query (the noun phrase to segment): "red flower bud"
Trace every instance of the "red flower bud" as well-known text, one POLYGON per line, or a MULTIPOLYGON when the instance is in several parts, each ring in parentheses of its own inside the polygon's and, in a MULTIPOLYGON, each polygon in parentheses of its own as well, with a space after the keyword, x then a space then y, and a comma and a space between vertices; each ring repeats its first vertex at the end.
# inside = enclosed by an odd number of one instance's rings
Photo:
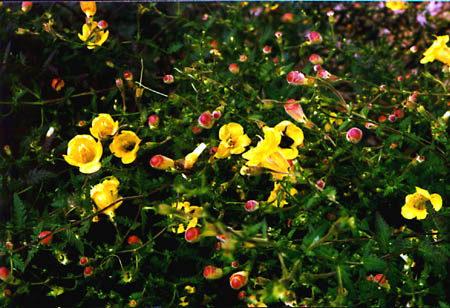
POLYGON ((93 273, 94 272, 94 268, 90 266, 89 266, 85 267, 85 268, 83 272, 85 277, 91 276, 93 273))
POLYGON ((238 74, 239 72, 239 66, 235 63, 233 63, 229 65, 229 71, 233 74, 238 74))
POLYGON ((150 115, 148 119, 148 124, 151 129, 158 127, 159 123, 159 117, 156 115, 150 115))
POLYGON ((198 119, 198 124, 202 127, 208 129, 212 128, 212 127, 214 124, 214 119, 211 113, 209 112, 205 112, 201 114, 198 119))
POLYGON ((244 291, 240 291, 237 296, 239 300, 241 300, 245 299, 246 295, 246 292, 244 291))
POLYGON ((308 40, 313 44, 320 44, 322 42, 322 38, 320 34, 318 32, 314 31, 313 31, 307 34, 307 36, 308 40))
POLYGON ((386 116, 382 115, 380 116, 379 116, 378 120, 381 124, 381 122, 385 122, 387 120, 386 116))
POLYGON ((395 122, 397 119, 396 115, 394 114, 392 114, 388 116, 388 120, 391 122, 395 122))
POLYGON ((305 83, 305 77, 303 73, 296 71, 292 71, 288 73, 287 78, 287 82, 290 84, 297 85, 301 85, 305 83))
POLYGON ((50 231, 44 231, 39 234, 39 238, 45 238, 41 240, 41 242, 43 245, 50 244, 52 241, 52 235, 51 235, 47 237, 46 237, 47 235, 53 233, 50 231))
POLYGON ((25 13, 31 10, 32 6, 32 2, 30 1, 26 1, 22 2, 21 10, 25 13))
POLYGON ((87 257, 81 257, 79 263, 81 266, 85 266, 89 261, 87 257))
POLYGON ((223 276, 223 272, 221 268, 219 268, 209 265, 210 266, 206 266, 203 271, 203 277, 207 279, 218 279, 222 277, 223 276))
POLYGON ((239 271, 241 272, 234 273, 230 278, 230 285, 233 289, 237 290, 243 287, 247 284, 248 278, 248 272, 244 271, 239 271))
POLYGON ((254 200, 251 200, 247 201, 244 207, 247 212, 252 212, 258 209, 259 205, 260 204, 256 201, 254 200))
POLYGON ((168 75, 170 74, 166 75, 163 78, 163 82, 167 84, 170 84, 174 82, 174 78, 173 75, 168 75))
POLYGON ((309 60, 312 64, 316 65, 320 65, 323 64, 323 60, 320 55, 316 54, 312 54, 309 58, 309 60))
POLYGON ((268 54, 271 53, 271 47, 267 45, 263 47, 263 52, 264 54, 268 54))
POLYGON ((100 30, 104 30, 108 28, 108 24, 105 20, 101 20, 98 22, 98 26, 100 30))
POLYGON ((352 128, 347 132, 346 137, 347 141, 351 142, 352 143, 359 143, 362 138, 363 134, 361 130, 358 128, 352 128))
POLYGON ((58 92, 59 91, 63 88, 65 84, 63 80, 59 78, 54 78, 52 81, 52 88, 56 91, 58 92))
POLYGON ((191 227, 185 231, 185 240, 190 243, 195 243, 199 241, 200 241, 200 237, 201 233, 199 228, 195 227, 191 227))
POLYGON ((142 244, 142 243, 141 239, 137 236, 136 235, 132 235, 128 237, 127 241, 129 245, 131 245, 142 244))
POLYGON ((4 267, 0 267, 0 279, 4 281, 7 281, 8 280, 10 276, 10 272, 8 268, 4 267))
POLYGON ((125 71, 123 74, 123 78, 128 81, 132 81, 133 79, 133 74, 129 71, 125 71))

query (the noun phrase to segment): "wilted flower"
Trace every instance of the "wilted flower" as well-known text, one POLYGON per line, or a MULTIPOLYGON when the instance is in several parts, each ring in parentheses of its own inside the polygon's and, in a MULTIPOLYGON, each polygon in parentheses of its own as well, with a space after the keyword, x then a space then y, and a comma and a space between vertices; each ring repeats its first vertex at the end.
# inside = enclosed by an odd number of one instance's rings
MULTIPOLYGON (((118 187, 120 183, 118 179, 113 176, 109 176, 111 177, 106 178, 103 182, 92 187, 90 193, 90 197, 94 202, 98 212, 105 208, 109 206, 115 202, 123 197, 118 195, 118 187)), ((120 201, 115 204, 104 211, 102 213, 109 216, 112 221, 115 215, 114 211, 121 205, 123 201, 120 201)))
POLYGON ((80 172, 87 174, 93 173, 97 171, 101 168, 101 163, 99 162, 103 152, 102 146, 100 142, 96 142, 92 136, 88 135, 77 135, 69 142, 67 151, 67 155, 63 155, 64 158, 70 165, 79 167, 80 172))
POLYGON ((442 62, 448 65, 450 65, 450 48, 446 45, 449 40, 449 36, 447 35, 443 35, 445 36, 437 36, 431 47, 427 48, 429 49, 424 52, 424 58, 421 59, 419 63, 423 64, 437 60, 442 62))
POLYGON ((425 219, 428 213, 426 207, 427 203, 430 202, 433 207, 435 211, 439 211, 442 206, 442 197, 438 194, 430 194, 427 190, 417 187, 416 188, 416 192, 412 194, 406 196, 405 204, 401 210, 401 214, 404 218, 409 219, 417 218, 419 220, 425 219))
POLYGON ((110 145, 110 150, 114 156, 121 158, 123 164, 129 164, 133 162, 136 158, 136 154, 139 149, 139 146, 141 141, 134 132, 130 131, 122 131, 119 135, 115 135, 113 141, 110 145))
POLYGON ((92 126, 90 129, 91 135, 98 139, 101 139, 107 136, 111 136, 115 135, 118 130, 119 125, 118 121, 114 121, 110 114, 103 113, 98 115, 92 122, 92 126))
POLYGON ((219 131, 219 138, 221 141, 216 152, 215 157, 221 159, 229 157, 232 154, 240 154, 244 152, 246 146, 250 145, 251 141, 249 137, 244 133, 244 129, 240 124, 232 122, 222 126, 219 131))
POLYGON ((105 31, 101 30, 98 27, 98 23, 94 21, 89 24, 84 24, 82 28, 82 34, 78 33, 78 37, 84 42, 87 42, 87 48, 90 49, 94 49, 97 47, 102 45, 107 39, 109 35, 109 30, 105 31))

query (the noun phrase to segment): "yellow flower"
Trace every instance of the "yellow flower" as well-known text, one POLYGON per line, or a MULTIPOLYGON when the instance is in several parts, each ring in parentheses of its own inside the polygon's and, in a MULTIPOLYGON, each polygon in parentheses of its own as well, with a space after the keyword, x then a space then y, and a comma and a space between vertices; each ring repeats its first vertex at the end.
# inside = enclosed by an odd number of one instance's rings
MULTIPOLYGON (((111 177, 106 178, 103 182, 92 187, 90 192, 90 196, 93 200, 97 208, 97 212, 105 208, 113 203, 122 197, 118 195, 118 187, 120 183, 118 179, 113 176, 109 176, 111 177)), ((114 211, 121 205, 123 201, 120 201, 101 213, 108 215, 112 221, 115 215, 114 211)))
POLYGON ((409 219, 417 218, 419 220, 425 219, 428 213, 426 207, 427 202, 429 201, 433 207, 435 211, 439 211, 441 208, 443 203, 442 198, 439 194, 430 194, 427 190, 417 187, 416 188, 416 192, 412 194, 406 196, 406 200, 404 205, 401 210, 401 214, 404 218, 409 219))
POLYGON ((293 159, 297 157, 298 153, 297 147, 303 143, 304 138, 303 131, 295 125, 289 121, 282 121, 273 128, 281 133, 282 138, 280 142, 283 143, 283 139, 287 139, 288 144, 286 149, 284 144, 282 144, 283 147, 280 146, 280 151, 286 159, 293 159))
POLYGON ((195 293, 195 287, 188 285, 187 286, 186 284, 185 289, 187 292, 187 293, 191 294, 195 293))
MULTIPOLYGON (((286 197, 286 192, 282 191, 282 187, 280 183, 276 182, 274 182, 274 188, 271 192, 267 200, 268 203, 272 203, 275 207, 277 207, 281 208, 288 203, 285 199, 286 197), (282 198, 278 199, 278 196, 281 191, 281 197, 282 198)), ((290 195, 294 195, 298 193, 296 189, 292 187, 289 191, 290 195)))
POLYGON ((331 130, 331 125, 333 125, 333 123, 337 123, 335 124, 340 125, 344 122, 343 121, 342 119, 337 119, 337 114, 333 112, 330 113, 331 116, 333 116, 329 118, 329 123, 326 123, 324 127, 325 131, 328 132, 331 130))
POLYGON ((184 160, 184 168, 187 169, 191 169, 197 161, 199 156, 206 148, 207 147, 205 143, 202 143, 198 146, 197 146, 195 150, 187 155, 186 156, 184 160))
POLYGON ((92 126, 90 129, 91 135, 98 139, 101 139, 107 136, 110 136, 115 135, 118 130, 119 125, 118 121, 114 121, 111 115, 102 113, 92 121, 92 126))
POLYGON ((278 146, 281 141, 281 134, 273 128, 268 127, 263 127, 264 139, 258 142, 257 146, 242 154, 242 157, 247 160, 248 160, 247 165, 250 166, 255 166, 262 165, 270 155, 277 151, 278 146))
POLYGON ((101 168, 101 163, 99 162, 103 152, 102 146, 100 142, 96 142, 92 136, 88 135, 77 135, 69 142, 67 151, 67 155, 63 155, 64 158, 70 165, 79 167, 80 172, 87 174, 93 173, 97 171, 101 168))
POLYGON ((122 131, 119 135, 115 135, 113 141, 110 145, 110 150, 116 157, 121 158, 123 164, 129 164, 133 162, 136 158, 136 154, 139 149, 139 145, 141 141, 134 132, 130 131, 122 131))
MULTIPOLYGON (((203 208, 198 206, 191 206, 189 202, 177 202, 172 204, 172 207, 176 208, 177 211, 185 210, 184 211, 189 220, 188 224, 185 228, 184 224, 180 223, 177 228, 178 229, 172 228, 172 232, 177 233, 183 233, 188 229, 197 226, 199 217, 202 217, 203 213, 203 208)), ((172 218, 172 215, 169 215, 170 218, 172 218)))
POLYGON ((190 303, 185 301, 187 297, 188 296, 184 296, 180 298, 181 303, 180 301, 179 305, 181 306, 185 306, 190 305, 188 304, 190 303))
POLYGON ((84 42, 87 42, 87 48, 89 49, 93 49, 97 47, 102 45, 107 39, 109 34, 109 30, 105 31, 101 30, 97 27, 98 23, 94 21, 93 21, 89 24, 84 24, 82 28, 82 34, 78 33, 78 37, 84 42))
POLYGON ((250 145, 251 141, 247 135, 244 135, 244 129, 240 124, 232 122, 222 126, 219 131, 219 138, 221 141, 217 151, 214 157, 221 159, 229 157, 232 154, 240 154, 245 151, 246 146, 250 145))
POLYGON ((96 2, 94 1, 80 1, 80 6, 82 10, 86 15, 87 17, 91 17, 95 15, 96 11, 96 2))
POLYGON ((405 10, 408 6, 405 2, 401 1, 387 1, 385 6, 394 11, 400 11, 405 10))
POLYGON ((449 36, 447 35, 443 35, 445 36, 437 36, 431 47, 430 47, 424 52, 423 56, 425 57, 420 60, 421 65, 429 62, 433 62, 435 59, 444 63, 448 65, 450 65, 450 50, 448 46, 445 44, 447 44, 449 40, 449 36))

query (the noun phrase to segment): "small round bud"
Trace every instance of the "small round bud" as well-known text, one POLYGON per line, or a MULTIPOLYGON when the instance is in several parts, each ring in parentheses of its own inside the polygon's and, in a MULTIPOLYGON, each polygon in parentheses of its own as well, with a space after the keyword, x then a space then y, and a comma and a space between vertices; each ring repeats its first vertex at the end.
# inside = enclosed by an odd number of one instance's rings
POLYGON ((132 235, 128 237, 127 241, 129 245, 133 245, 142 244, 142 243, 141 239, 137 236, 136 235, 132 235))
POLYGON ((22 1, 21 10, 25 13, 26 13, 31 10, 32 6, 32 2, 30 1, 24 1, 23 3, 22 1))
POLYGON ((244 271, 239 271, 241 272, 234 273, 230 278, 230 285, 233 289, 237 290, 243 287, 247 284, 248 278, 248 272, 244 271))
POLYGON ((238 74, 239 72, 239 66, 235 63, 233 63, 229 65, 229 71, 233 74, 238 74))
POLYGON ((362 138, 363 134, 361 130, 358 128, 352 128, 347 132, 346 137, 347 141, 352 142, 350 143, 355 143, 355 144, 360 142, 362 138))
POLYGON ((201 114, 198 119, 198 123, 202 128, 209 129, 213 127, 214 123, 214 119, 211 113, 209 112, 205 112, 201 114))
POLYGON ((159 117, 157 115, 153 114, 154 115, 150 115, 148 119, 148 124, 151 129, 157 128, 159 124, 159 117))
POLYGON ((167 84, 172 84, 174 82, 174 78, 173 75, 168 74, 163 77, 163 82, 167 84))
POLYGON ((6 267, 0 267, 0 279, 4 281, 7 281, 10 277, 10 272, 8 268, 6 267))
POLYGON ((200 241, 200 237, 201 233, 199 228, 195 227, 191 227, 185 231, 185 240, 190 243, 195 243, 199 241, 200 241))
POLYGON ((322 42, 322 38, 320 34, 321 33, 315 32, 317 31, 313 31, 309 33, 308 32, 307 36, 306 36, 311 44, 320 44, 322 42))
POLYGON ((263 47, 263 52, 264 54, 268 54, 271 53, 271 47, 267 45, 263 47))
POLYGON ((203 271, 203 277, 207 279, 211 279, 212 280, 221 278, 223 276, 223 272, 221 268, 219 268, 209 265, 210 266, 206 266, 203 271))
POLYGON ((257 201, 253 200, 248 200, 245 205, 244 207, 247 212, 252 212, 258 209, 259 205, 259 203, 257 201))
POLYGON ((128 81, 132 81, 133 79, 133 74, 129 71, 125 71, 123 74, 123 78, 128 81))
POLYGON ((87 264, 89 261, 87 257, 81 257, 79 263, 82 267, 83 266, 87 265, 87 264))
POLYGON ((46 245, 46 244, 50 244, 52 241, 52 235, 48 236, 46 236, 52 233, 51 231, 44 231, 40 233, 39 236, 40 239, 43 238, 41 241, 41 244, 46 245))
POLYGON ((388 116, 388 120, 393 123, 394 122, 398 119, 397 118, 395 114, 392 114, 388 116))
POLYGON ((88 277, 92 275, 94 271, 94 268, 90 266, 86 266, 83 272, 83 273, 85 277, 88 277))
POLYGON ((100 30, 104 30, 108 28, 108 24, 105 20, 101 20, 98 22, 98 26, 100 30))
POLYGON ((313 64, 315 65, 319 65, 323 64, 323 60, 321 56, 317 54, 313 54, 309 57, 309 61, 313 64))

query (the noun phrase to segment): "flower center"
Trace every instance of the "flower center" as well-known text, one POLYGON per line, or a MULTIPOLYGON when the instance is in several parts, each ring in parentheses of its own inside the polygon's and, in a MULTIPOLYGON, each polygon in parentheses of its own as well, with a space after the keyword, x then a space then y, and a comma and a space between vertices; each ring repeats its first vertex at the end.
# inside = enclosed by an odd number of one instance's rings
POLYGON ((230 136, 226 142, 226 148, 234 148, 235 142, 230 136))
POLYGON ((428 200, 427 198, 421 195, 417 194, 416 193, 413 197, 413 204, 414 208, 419 209, 417 210, 422 210, 426 209, 426 204, 428 200))
POLYGON ((90 162, 94 159, 95 155, 95 153, 88 147, 84 144, 80 144, 78 148, 79 160, 82 163, 86 163, 90 162))
POLYGON ((135 147, 136 143, 134 141, 130 141, 126 143, 123 146, 123 150, 127 152, 131 152, 135 147))

